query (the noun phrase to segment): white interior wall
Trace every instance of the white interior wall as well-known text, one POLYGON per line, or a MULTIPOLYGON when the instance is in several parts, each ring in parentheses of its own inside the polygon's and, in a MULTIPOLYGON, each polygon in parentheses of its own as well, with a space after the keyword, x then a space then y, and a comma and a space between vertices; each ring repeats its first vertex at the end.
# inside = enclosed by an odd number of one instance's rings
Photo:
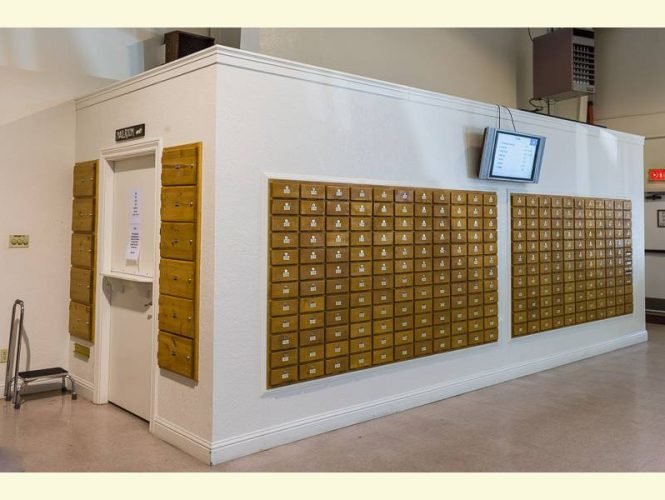
MULTIPOLYGON (((29 349, 23 351, 23 367, 28 360, 31 369, 66 365, 67 357, 70 247, 74 150, 74 129, 75 115, 73 103, 69 102, 1 127, 0 132, 0 170, 3 174, 3 180, 0 184, 0 198, 3 208, 0 212, 0 274, 3 284, 0 290, 0 348, 7 348, 11 305, 16 298, 25 300, 26 314, 25 332, 29 342, 29 349), (9 249, 8 234, 30 234, 30 246, 26 249, 9 249)), ((4 378, 4 364, 0 364, 0 372, 4 378)))
POLYGON ((217 176, 216 181, 215 369, 213 461, 224 460, 543 369, 646 339, 644 312, 643 202, 641 168, 642 138, 545 117, 514 111, 517 129, 548 136, 541 181, 536 185, 478 181, 477 170, 484 127, 495 124, 494 106, 419 91, 248 54, 222 50, 220 57, 217 176), (499 343, 360 371, 272 390, 265 390, 266 304, 267 284, 267 177, 271 175, 298 179, 363 182, 498 191, 499 227, 499 343), (510 340, 509 191, 570 195, 629 198, 633 201, 634 314, 510 340))
POLYGON ((665 64, 662 64, 662 54, 665 47, 665 29, 649 29, 608 28, 596 30, 598 49, 597 57, 598 77, 604 84, 599 86, 594 97, 597 120, 607 120, 639 115, 648 115, 665 112, 665 92, 662 85, 665 80, 665 64))
MULTIPOLYGON (((665 49, 665 29, 603 29, 597 31, 597 42, 600 48, 597 55, 598 79, 602 82, 594 96, 596 117, 598 123, 614 129, 645 136, 645 169, 665 167, 665 158, 663 158, 665 130, 665 92, 662 87, 665 80, 665 65, 658 64, 665 49)), ((655 186, 644 185, 647 190, 663 190, 655 186)))
MULTIPOLYGON (((197 453, 199 440, 208 441, 212 436, 211 407, 213 384, 212 354, 213 350, 212 278, 214 273, 213 218, 215 200, 213 194, 215 171, 215 104, 217 97, 215 92, 216 68, 205 63, 197 54, 176 63, 167 70, 159 68, 111 87, 103 92, 77 101, 76 126, 76 160, 81 161, 99 158, 101 150, 115 145, 113 131, 126 125, 146 123, 146 139, 161 138, 163 147, 173 146, 201 141, 203 150, 202 164, 203 180, 201 223, 201 294, 199 318, 199 380, 197 384, 166 371, 159 371, 157 383, 157 402, 155 414, 155 432, 167 432, 195 436, 193 454, 197 453)), ((94 384, 94 346, 93 354, 87 362, 78 357, 70 356, 71 371, 90 384, 94 384)), ((154 286, 158 285, 158 269, 156 269, 154 286)), ((158 315, 156 303, 153 314, 158 315)))
MULTIPOLYGON (((649 298, 665 300, 665 254, 661 253, 647 253, 645 256, 645 265, 648 272, 645 281, 645 296, 649 298)), ((645 249, 665 251, 665 227, 659 227, 657 222, 658 210, 665 210, 665 199, 658 200, 645 200, 645 249)), ((659 305, 658 310, 662 309, 659 305)), ((651 308, 655 307, 651 304, 651 308)))
MULTIPOLYGON (((650 181, 648 171, 652 168, 665 168, 665 135, 648 137, 645 143, 644 164, 645 191, 653 193, 659 192, 661 196, 665 196, 665 182, 660 181, 656 182, 650 181)), ((660 227, 657 223, 657 210, 665 210, 665 203, 661 200, 656 201, 645 200, 645 248, 652 250, 665 250, 665 227, 660 227)), ((665 300, 665 255, 658 253, 647 253, 646 258, 646 266, 648 270, 646 278, 646 297, 665 300)), ((635 122, 643 123, 642 117, 638 115, 625 119, 635 122)), ((665 134, 665 127, 657 123, 657 127, 665 134)), ((665 115, 659 112, 656 116, 662 119, 665 115)), ((620 118, 612 121, 625 121, 620 118)))
POLYGON ((0 108, 2 112, 0 116, 0 126, 5 125, 74 99, 75 97, 95 91, 111 83, 112 80, 94 77, 88 75, 69 73, 55 73, 4 67, 0 67, 0 108))
MULTIPOLYGON (((528 101, 532 96, 532 43, 526 28, 385 28, 359 29, 346 28, 243 28, 240 48, 263 54, 461 97, 526 109, 533 109, 528 101)), ((579 100, 575 98, 551 103, 549 114, 577 120, 579 100)), ((546 28, 531 28, 531 35, 535 37, 545 33, 546 28)))
MULTIPOLYGON (((118 80, 123 80, 164 63, 163 34, 176 28, 7 28, 0 30, 0 125, 10 122, 83 95, 89 94, 118 80)), ((205 35, 209 32, 208 28, 183 28, 188 31, 205 35)))
MULTIPOLYGON (((599 84, 595 100, 597 122, 612 128, 646 136, 643 167, 644 191, 665 191, 665 183, 648 182, 648 168, 665 168, 665 91, 662 86, 665 81, 665 66, 662 62, 662 55, 665 50, 665 29, 603 29, 597 31, 597 42, 599 46, 597 65, 599 84)), ((665 260, 662 255, 649 254, 646 258, 646 297, 665 299, 665 260)), ((645 233, 648 248, 663 249, 661 242, 665 229, 657 227, 655 211, 661 206, 654 202, 646 202, 645 208, 652 213, 646 214, 645 233)))
POLYGON ((515 107, 516 102, 517 70, 516 45, 517 36, 526 36, 526 30, 474 28, 455 29, 387 28, 242 28, 240 49, 363 76, 467 98, 515 107))
POLYGON ((163 35, 167 32, 178 29, 208 36, 209 28, 5 28, 0 31, 0 66, 9 67, 33 71, 45 71, 57 73, 70 73, 114 80, 123 80, 163 63, 163 35))
MULTIPOLYGON (((44 311, 52 311, 47 317, 48 321, 44 328, 34 328, 32 332, 28 331, 28 335, 34 335, 38 332, 45 332, 44 342, 36 341, 33 348, 37 349, 37 345, 44 346, 35 351, 34 359, 37 363, 37 352, 43 353, 43 364, 60 364, 66 355, 67 342, 63 340, 67 338, 67 302, 68 288, 61 283, 68 283, 69 243, 70 208, 71 198, 71 170, 74 160, 74 156, 71 152, 73 139, 71 130, 73 130, 73 112, 67 110, 68 105, 64 105, 39 115, 35 115, 0 129, 3 133, 0 141, 4 146, 5 155, 8 159, 6 165, 22 164, 25 168, 8 170, 18 181, 12 186, 24 183, 29 183, 30 187, 40 193, 40 197, 30 198, 30 209, 24 213, 33 213, 28 220, 38 229, 30 229, 29 232, 45 236, 50 245, 47 251, 31 242, 31 248, 27 250, 9 250, 0 246, 0 252, 8 257, 0 259, 0 267, 10 286, 4 288, 6 296, 0 303, 9 304, 13 298, 14 290, 26 289, 24 297, 31 302, 28 305, 28 320, 30 325, 36 319, 35 306, 29 307, 35 301, 46 305, 44 311), (47 287, 42 285, 44 276, 53 281, 58 286, 47 287), (41 293, 40 290, 62 289, 62 297, 52 293, 41 293), (49 144, 49 148, 34 148, 35 141, 40 138, 42 144, 49 144), (43 214, 60 214, 55 217, 59 225, 53 224, 53 218, 43 219, 43 214), (28 254, 35 257, 38 247, 43 252, 36 260, 32 257, 26 258, 28 254), (59 320, 61 325, 56 331, 53 325, 59 320), (61 186, 56 194, 53 188, 56 184, 61 186), (44 262, 43 269, 35 264, 44 262), (37 206, 41 208, 32 212, 32 208, 37 206), (13 254, 11 252, 26 252, 13 254), (33 293, 34 299, 29 297, 33 293), (65 145, 69 140, 69 146, 65 145), (61 265, 56 264, 61 261, 61 265)), ((102 125, 94 120, 83 120, 84 126, 79 127, 79 133, 83 134, 84 138, 99 137, 91 141, 92 147, 82 146, 76 157, 76 160, 89 159, 88 154, 101 148, 112 144, 112 130, 133 121, 142 122, 142 117, 148 114, 155 117, 153 130, 160 131, 168 137, 174 138, 173 144, 194 140, 198 140, 196 132, 200 124, 196 123, 198 117, 207 116, 205 111, 210 112, 210 100, 221 99, 221 94, 215 96, 214 92, 207 90, 198 92, 204 94, 206 104, 203 107, 203 102, 197 101, 194 115, 190 110, 176 104, 175 108, 180 110, 180 116, 189 117, 185 120, 192 133, 187 133, 178 127, 175 131, 171 129, 171 118, 169 106, 164 106, 164 102, 170 104, 179 102, 173 99, 173 95, 177 95, 178 88, 170 88, 168 92, 156 91, 149 100, 155 99, 158 105, 154 106, 144 104, 138 100, 129 98, 125 102, 130 103, 120 112, 113 111, 109 108, 103 108, 105 113, 111 113, 112 120, 102 125), (90 128, 89 132, 84 129, 90 128)), ((399 164, 399 169, 395 171, 392 157, 388 164, 393 166, 382 175, 374 175, 374 167, 368 173, 368 178, 379 180, 383 178, 398 182, 401 178, 400 175, 392 175, 391 172, 397 172, 406 165, 412 169, 413 157, 428 164, 427 169, 417 168, 412 181, 409 175, 403 182, 426 183, 437 182, 438 169, 443 162, 458 161, 466 156, 466 152, 454 148, 447 152, 441 151, 441 146, 437 144, 438 139, 436 127, 431 128, 432 124, 439 124, 441 119, 431 118, 424 120, 420 111, 415 111, 412 107, 407 107, 395 114, 393 108, 385 112, 390 116, 396 116, 399 121, 387 123, 394 123, 394 128, 387 137, 395 138, 396 134, 402 138, 406 126, 409 147, 404 151, 399 151, 396 157, 399 164), (435 153, 429 150, 435 146, 435 153)), ((327 120, 332 120, 336 133, 335 137, 349 140, 349 145, 354 148, 355 152, 361 154, 357 149, 357 143, 353 136, 347 137, 352 132, 357 135, 356 123, 366 123, 369 119, 373 125, 378 121, 377 116, 371 115, 367 119, 357 116, 357 112, 351 109, 351 104, 355 101, 346 95, 342 98, 334 97, 330 94, 319 94, 310 90, 304 94, 310 97, 308 103, 314 106, 308 119, 293 117, 286 112, 286 118, 273 115, 274 111, 269 111, 268 116, 272 116, 274 123, 281 123, 285 125, 296 123, 306 123, 307 127, 298 129, 302 136, 314 139, 319 139, 320 129, 327 120), (316 124, 315 130, 310 131, 309 127, 312 123, 316 124), (346 133, 340 136, 342 132, 346 133)), ((624 151, 624 147, 615 144, 603 134, 599 140, 607 152, 601 153, 596 150, 599 143, 587 150, 585 145, 588 139, 578 138, 574 139, 583 146, 578 151, 579 157, 575 158, 567 156, 558 159, 573 163, 585 160, 587 154, 600 158, 607 164, 612 164, 618 176, 620 172, 617 162, 626 160, 630 165, 635 163, 635 153, 624 151)), ((165 414, 184 428, 189 428, 191 422, 185 413, 205 413, 200 411, 200 403, 205 397, 199 398, 200 393, 192 397, 188 395, 191 391, 177 388, 177 382, 167 380, 164 384, 164 390, 167 395, 166 400, 176 399, 185 394, 185 402, 181 409, 165 408, 165 414)), ((286 424, 287 429, 294 420, 292 415, 285 415, 283 406, 278 402, 276 418, 268 421, 263 420, 257 425, 256 418, 241 428, 231 428, 227 431, 216 423, 215 439, 227 444, 242 441, 246 428, 262 429, 278 427, 283 424, 272 424, 278 421, 286 424), (261 427, 264 423, 267 427, 261 427)), ((308 159, 317 164, 316 168, 312 168, 310 163, 306 166, 292 166, 281 170, 289 174, 297 175, 325 175, 328 167, 327 161, 335 154, 331 150, 336 149, 339 143, 331 145, 328 141, 323 143, 327 145, 324 151, 318 151, 312 152, 310 148, 306 148, 307 154, 303 156, 303 161, 308 159)), ((253 161, 260 160, 272 166, 284 162, 284 158, 287 154, 284 150, 289 149, 290 160, 293 160, 293 150, 289 148, 295 145, 289 140, 284 142, 288 147, 270 143, 269 147, 260 147, 258 153, 253 151, 257 143, 246 143, 250 135, 246 135, 239 143, 249 147, 248 151, 252 152, 247 161, 253 161), (274 150, 279 151, 278 162, 273 161, 269 154, 274 150)), ((26 191, 13 188, 4 189, 2 194, 7 206, 11 209, 5 211, 5 217, 0 219, 5 230, 0 233, 0 237, 5 238, 9 232, 23 232, 25 229, 8 229, 16 227, 15 214, 22 212, 12 209, 16 206, 24 206, 28 199, 25 195, 26 191)), ((662 121, 658 115, 644 115, 642 119, 632 118, 624 122, 619 118, 606 117, 598 112, 597 106, 597 115, 607 123, 620 129, 646 133, 656 133, 662 121), (638 127, 634 125, 637 119, 641 125, 638 127)), ((599 176, 593 171, 581 171, 582 175, 578 177, 578 184, 575 188, 578 194, 583 194, 588 187, 595 182, 597 185, 595 190, 603 190, 605 195, 622 195, 614 192, 615 187, 609 180, 605 180, 604 175, 599 176), (599 178, 604 180, 599 182, 599 178)), ((242 134, 233 130, 233 123, 240 125, 245 123, 246 119, 238 109, 233 108, 231 113, 220 114, 217 118, 220 128, 224 133, 222 137, 226 140, 230 138, 242 138, 242 134)), ((220 386, 215 394, 215 414, 217 423, 217 417, 224 410, 233 405, 234 398, 229 399, 221 397, 225 390, 220 386)), ((206 421, 205 415, 200 415, 194 419, 193 427, 199 436, 212 435, 212 424, 206 421)), ((308 399, 295 400, 290 394, 285 401, 302 403, 306 406, 302 409, 310 414, 314 411, 320 411, 321 407, 315 396, 308 399)), ((251 343, 246 349, 252 349, 263 339, 264 330, 260 328, 252 328, 253 335, 251 343)), ((478 141, 461 132, 457 137, 466 141, 466 148, 477 153, 478 141)), ((80 363, 73 369, 89 380, 92 372, 89 365, 82 365, 77 358, 72 364, 80 363)), ((492 90, 498 94, 485 98, 493 102, 503 98, 509 98, 510 92, 501 84, 502 91, 492 90)), ((292 97, 283 98, 291 93, 278 96, 280 100, 265 109, 272 110, 280 107, 286 102, 291 103, 292 97)), ((250 80, 245 81, 250 87, 262 91, 266 82, 274 77, 266 74, 265 81, 257 83, 250 80)), ((537 337, 559 339, 555 344, 556 350, 560 348, 563 331, 537 337)), ((376 155, 363 152, 363 158, 375 161, 385 161, 384 153, 376 155)), ((340 175, 358 176, 358 174, 353 168, 345 166, 339 170, 340 175)), ((255 388, 250 391, 250 399, 258 398, 272 400, 272 397, 266 398, 255 388)), ((636 282, 636 316, 640 315, 639 304, 640 306, 639 286, 636 282)), ((216 376, 216 380, 224 380, 218 377, 229 375, 226 367, 220 365, 220 372, 216 376)), ((0 346, 6 344, 6 334, 5 330, 0 330, 0 346)), ((241 246, 249 243, 248 249, 252 250, 252 244, 258 240, 249 241, 242 238, 239 242, 241 246)), ((638 257, 640 249, 636 247, 636 260, 635 264, 636 276, 639 268, 638 257)), ((254 276, 254 286, 259 287, 265 281, 254 276)), ((239 151, 235 148, 228 153, 232 158, 235 154, 239 162, 239 151)), ((204 143, 204 156, 208 162, 210 150, 204 143)), ((249 174, 249 178, 256 180, 262 176, 256 172, 249 174)), ((212 305, 207 303, 202 310, 211 314, 212 305)), ((491 113, 485 109, 486 116, 480 120, 483 126, 491 113)), ((304 393, 312 393, 311 389, 304 389, 303 384, 297 386, 304 393)), ((459 182, 461 187, 467 186, 468 179, 462 178, 459 182)), ((612 338, 616 333, 616 328, 605 334, 612 338)), ((632 185, 630 179, 620 179, 627 181, 629 186, 625 190, 632 190, 632 185)), ((253 369, 260 369, 265 364, 261 361, 253 369)), ((545 351, 552 341, 543 341, 545 351)), ((486 82, 491 80, 485 74, 483 86, 487 87, 486 82)), ((534 340, 521 339, 524 344, 538 341, 534 340)), ((230 339, 223 340, 221 337, 218 341, 226 344, 230 339)), ((226 288, 219 288, 217 293, 221 294, 226 288)), ((575 339, 576 346, 581 335, 578 334, 575 339)), ((345 158, 350 153, 343 153, 340 159, 345 158)), ((614 322, 626 320, 623 318, 615 320, 607 320, 614 322)), ((639 207, 636 202, 635 213, 639 212, 639 207)), ((554 183, 553 187, 558 186, 562 189, 567 188, 554 183)), ((278 134, 274 130, 269 129, 270 134, 278 134)), ((214 137, 210 137, 206 142, 214 141, 214 137)), ((334 394, 336 390, 326 392, 326 394, 334 394)), ((257 113, 256 106, 249 106, 257 113)), ((1 314, 9 315, 8 306, 7 311, 1 314)), ((467 168, 471 170, 472 160, 467 168)), ((621 325, 620 330, 628 330, 621 325)), ((261 436, 260 430, 254 433, 261 436)), ((480 126, 479 122, 471 128, 480 126)), ((635 218, 636 228, 639 221, 635 218)), ((206 387, 206 391, 211 390, 210 386, 206 387)), ((221 355, 219 349, 215 355, 221 355)), ((237 84, 230 84, 232 89, 237 84)), ((364 104, 359 109, 366 109, 364 104)), ((247 133, 245 124, 242 128, 247 133)), ((219 300, 226 297, 219 295, 219 300)), ((462 76, 467 73, 459 71, 462 76)), ((252 206, 252 210, 256 210, 256 206, 252 206)), ((591 340, 599 340, 597 336, 591 340)), ((235 410, 231 409, 231 417, 235 410)), ((138 93, 143 97, 147 94, 138 93)), ((243 406, 248 401, 243 400, 243 406)), ((104 114, 105 119, 110 115, 104 114)), ((224 75, 220 81, 224 82, 224 75)), ((589 340, 582 335, 582 339, 589 340)), ((247 95, 244 92, 238 95, 247 95)), ((472 355, 470 350, 467 355, 472 355)), ((263 102, 262 98, 257 102, 263 102)), ((208 346, 212 346, 212 340, 208 346)), ((160 380, 168 377, 160 377, 160 380)), ((3 170, 10 168, 6 166, 3 170)), ((636 240, 638 234, 636 229, 636 240)), ((542 352, 538 347, 537 351, 542 352)), ((255 401, 249 404, 254 405, 255 401)), ((448 186, 447 181, 444 185, 448 186)), ((257 258, 256 254, 252 255, 257 258)))

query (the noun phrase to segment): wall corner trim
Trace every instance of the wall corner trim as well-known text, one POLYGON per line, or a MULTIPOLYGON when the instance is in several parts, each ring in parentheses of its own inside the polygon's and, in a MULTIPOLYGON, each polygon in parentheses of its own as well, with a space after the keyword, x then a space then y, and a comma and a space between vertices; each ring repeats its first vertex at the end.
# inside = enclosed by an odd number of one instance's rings
POLYGON ((83 398, 92 402, 93 398, 94 388, 94 384, 75 375, 70 372, 70 374, 74 380, 76 384, 77 394, 83 398))
POLYGON ((177 425, 162 417, 156 416, 151 423, 151 433, 201 461, 211 465, 211 457, 212 443, 209 441, 177 425))
POLYGON ((297 420, 217 441, 211 443, 210 460, 213 465, 326 432, 420 406, 500 383, 641 343, 648 340, 647 330, 641 330, 613 339, 550 356, 546 356, 523 363, 517 363, 476 375, 426 387, 405 393, 297 420))

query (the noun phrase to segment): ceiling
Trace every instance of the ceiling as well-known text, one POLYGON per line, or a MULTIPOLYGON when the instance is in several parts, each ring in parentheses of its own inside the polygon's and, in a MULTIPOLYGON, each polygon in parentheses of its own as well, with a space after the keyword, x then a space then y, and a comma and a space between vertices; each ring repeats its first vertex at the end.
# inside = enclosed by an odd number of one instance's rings
POLYGON ((0 126, 4 125, 78 97, 95 91, 114 82, 114 80, 77 74, 65 74, 42 71, 33 71, 9 67, 0 67, 0 126))
POLYGON ((170 28, 107 28, 101 29, 79 28, 47 29, 21 28, 0 28, 0 126, 98 90, 116 81, 122 80, 163 63, 163 36, 170 28))

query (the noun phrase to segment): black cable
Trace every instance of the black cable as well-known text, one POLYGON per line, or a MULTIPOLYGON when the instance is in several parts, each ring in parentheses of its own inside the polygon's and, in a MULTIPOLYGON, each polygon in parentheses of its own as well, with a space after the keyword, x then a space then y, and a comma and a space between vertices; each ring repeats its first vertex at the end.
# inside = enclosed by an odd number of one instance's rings
POLYGON ((514 119, 511 111, 509 107, 504 106, 507 110, 509 113, 511 120, 514 131, 514 132, 518 132, 516 130, 514 119))
MULTIPOLYGON (((503 106, 508 112, 510 116, 511 121, 514 132, 516 132, 516 128, 513 115, 512 114, 511 110, 507 106, 503 106)), ((498 116, 498 128, 500 131, 501 127, 501 105, 497 104, 498 116)))
POLYGON ((533 102, 536 101, 540 101, 541 103, 544 102, 544 99, 535 97, 530 99, 529 98, 529 103, 534 107, 534 111, 539 112, 543 111, 544 107, 543 105, 538 105, 533 102))

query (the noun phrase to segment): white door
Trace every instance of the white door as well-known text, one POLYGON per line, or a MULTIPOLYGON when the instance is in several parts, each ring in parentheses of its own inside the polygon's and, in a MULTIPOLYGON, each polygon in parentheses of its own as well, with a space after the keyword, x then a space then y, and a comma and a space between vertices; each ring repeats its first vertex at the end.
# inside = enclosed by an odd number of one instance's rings
POLYGON ((152 321, 152 284, 134 282, 121 279, 111 278, 110 316, 109 375, 109 401, 146 420, 150 419, 151 377, 151 366, 152 356, 151 343, 152 321))
POLYGON ((155 157, 151 154, 119 160, 113 163, 111 226, 111 241, 107 243, 110 253, 110 270, 119 277, 108 278, 111 285, 109 317, 109 401, 148 421, 150 417, 151 387, 151 367, 156 361, 152 353, 152 330, 154 326, 152 300, 152 279, 155 273, 155 242, 156 204, 155 157), (134 253, 129 253, 133 245, 134 253))

